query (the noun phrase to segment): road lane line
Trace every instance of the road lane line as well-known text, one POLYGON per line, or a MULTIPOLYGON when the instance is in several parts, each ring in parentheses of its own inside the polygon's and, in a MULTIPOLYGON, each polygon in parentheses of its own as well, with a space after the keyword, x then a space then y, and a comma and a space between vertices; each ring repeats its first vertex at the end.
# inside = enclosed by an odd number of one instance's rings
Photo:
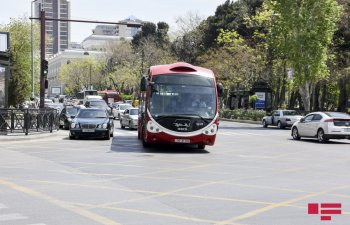
POLYGON ((318 196, 323 195, 336 190, 345 189, 350 187, 350 185, 346 185, 348 186, 343 186, 334 188, 324 191, 314 193, 306 195, 280 202, 264 207, 250 211, 235 217, 225 220, 215 224, 216 225, 225 225, 229 224, 245 219, 250 218, 259 214, 272 210, 276 208, 283 207, 287 205, 290 205, 299 201, 305 200, 309 198, 318 196))
POLYGON ((106 217, 97 214, 82 208, 71 205, 63 201, 42 193, 26 187, 18 185, 12 182, 0 179, 0 185, 5 186, 12 189, 26 194, 39 199, 44 200, 52 204, 67 210, 99 223, 106 225, 121 225, 121 224, 106 217))

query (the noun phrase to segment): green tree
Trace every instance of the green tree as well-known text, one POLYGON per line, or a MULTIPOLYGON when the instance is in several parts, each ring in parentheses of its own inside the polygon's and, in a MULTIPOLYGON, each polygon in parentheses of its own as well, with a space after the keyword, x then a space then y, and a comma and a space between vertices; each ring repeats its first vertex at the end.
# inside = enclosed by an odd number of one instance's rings
POLYGON ((58 78, 61 82, 65 84, 65 93, 70 95, 74 95, 83 89, 89 89, 91 84, 95 89, 101 90, 106 88, 106 77, 102 76, 102 71, 104 64, 102 61, 99 61, 91 57, 85 57, 87 58, 73 60, 69 63, 62 66, 58 78))
POLYGON ((326 64, 328 55, 327 54, 328 47, 332 40, 333 35, 336 28, 336 23, 340 15, 341 9, 335 0, 285 0, 281 1, 269 0, 265 2, 265 9, 277 15, 274 20, 272 29, 274 46, 283 46, 283 53, 290 66, 294 69, 294 81, 298 88, 306 111, 311 111, 311 99, 315 84, 320 80, 328 76, 328 69, 326 64))
MULTIPOLYGON (((10 42, 12 67, 11 70, 11 79, 9 83, 9 97, 8 95, 9 104, 14 106, 28 100, 31 95, 32 80, 31 71, 31 25, 27 18, 20 18, 18 19, 11 19, 10 23, 5 25, 0 25, 0 31, 5 31, 10 33, 10 42)), ((38 37, 36 34, 34 41, 35 45, 34 52, 38 47, 38 37)), ((36 63, 36 69, 39 63, 36 63)), ((37 30, 37 26, 33 28, 37 30)), ((35 80, 37 80, 38 74, 37 76, 35 80)), ((38 59, 35 60, 38 62, 38 59)), ((38 86, 36 89, 38 90, 38 86)))

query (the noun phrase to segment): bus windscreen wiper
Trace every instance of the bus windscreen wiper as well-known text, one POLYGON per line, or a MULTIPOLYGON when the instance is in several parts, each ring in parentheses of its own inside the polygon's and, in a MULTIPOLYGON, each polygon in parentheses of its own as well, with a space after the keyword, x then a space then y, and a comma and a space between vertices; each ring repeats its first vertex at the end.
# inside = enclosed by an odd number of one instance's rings
POLYGON ((205 118, 203 117, 199 114, 179 114, 176 116, 194 116, 198 117, 204 121, 208 124, 211 122, 212 118, 205 118))

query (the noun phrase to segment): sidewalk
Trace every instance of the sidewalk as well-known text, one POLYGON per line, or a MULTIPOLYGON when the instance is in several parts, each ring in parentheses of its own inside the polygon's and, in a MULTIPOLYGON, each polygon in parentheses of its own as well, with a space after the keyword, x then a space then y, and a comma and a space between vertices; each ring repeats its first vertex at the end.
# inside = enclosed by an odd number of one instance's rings
POLYGON ((219 121, 225 121, 232 122, 243 123, 252 124, 256 124, 261 125, 262 123, 261 121, 257 121, 245 120, 231 119, 219 118, 219 121))
POLYGON ((56 135, 61 131, 57 130, 53 130, 51 134, 48 130, 48 132, 36 132, 28 133, 28 135, 25 135, 25 133, 9 133, 6 135, 0 135, 0 144, 9 141, 15 141, 32 140, 44 138, 49 137, 51 137, 56 135))

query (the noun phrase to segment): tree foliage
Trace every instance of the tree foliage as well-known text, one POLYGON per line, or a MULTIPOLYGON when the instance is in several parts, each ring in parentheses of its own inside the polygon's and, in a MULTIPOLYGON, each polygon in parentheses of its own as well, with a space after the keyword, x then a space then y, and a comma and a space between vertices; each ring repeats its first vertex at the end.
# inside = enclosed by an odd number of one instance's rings
MULTIPOLYGON (((16 105, 22 103, 26 100, 28 100, 31 95, 32 80, 31 71, 31 25, 26 18, 20 18, 18 19, 11 19, 10 23, 5 25, 0 26, 0 31, 10 32, 10 46, 12 66, 11 69, 11 79, 9 83, 8 94, 9 105, 16 105)), ((34 42, 34 50, 38 48, 38 35, 36 35, 34 42)), ((37 30, 36 25, 33 29, 37 30)), ((38 76, 37 75, 35 81, 36 81, 38 76)), ((35 64, 38 66, 38 63, 35 64)))

